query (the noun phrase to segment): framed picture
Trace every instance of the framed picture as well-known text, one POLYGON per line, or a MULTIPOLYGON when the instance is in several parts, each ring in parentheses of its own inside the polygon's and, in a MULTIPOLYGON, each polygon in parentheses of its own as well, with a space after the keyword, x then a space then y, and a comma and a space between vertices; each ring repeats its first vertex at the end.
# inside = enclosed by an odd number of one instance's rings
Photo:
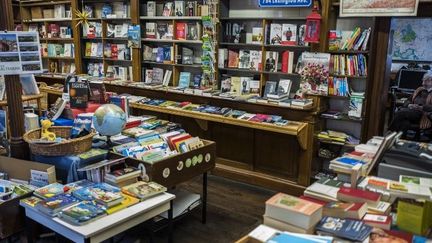
POLYGON ((354 17, 377 16, 417 16, 417 8, 420 0, 356 0, 340 0, 340 17, 354 17))

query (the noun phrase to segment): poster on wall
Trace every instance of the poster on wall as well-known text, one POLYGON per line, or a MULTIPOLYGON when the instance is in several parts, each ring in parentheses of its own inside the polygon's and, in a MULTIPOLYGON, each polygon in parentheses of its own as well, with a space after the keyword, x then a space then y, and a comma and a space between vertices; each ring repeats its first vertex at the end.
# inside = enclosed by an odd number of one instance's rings
POLYGON ((392 59, 402 61, 424 61, 428 62, 432 61, 432 52, 429 50, 432 45, 432 18, 393 18, 391 24, 391 30, 393 34, 392 59))
POLYGON ((419 0, 340 0, 340 17, 354 17, 377 16, 416 16, 419 0))
POLYGON ((0 75, 30 74, 38 73, 42 73, 42 64, 39 40, 39 36, 37 32, 0 32, 0 75))
POLYGON ((312 5, 312 0, 259 0, 259 6, 262 7, 294 7, 292 8, 299 7, 311 7, 312 5))

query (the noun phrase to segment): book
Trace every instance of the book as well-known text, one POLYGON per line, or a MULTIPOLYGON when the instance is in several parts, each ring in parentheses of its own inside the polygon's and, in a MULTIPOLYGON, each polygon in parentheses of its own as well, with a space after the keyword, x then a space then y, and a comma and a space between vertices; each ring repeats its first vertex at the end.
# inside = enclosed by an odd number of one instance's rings
POLYGON ((93 113, 82 113, 75 117, 70 134, 70 138, 78 138, 87 135, 91 133, 91 129, 93 116, 93 113))
POLYGON ((64 187, 62 184, 58 183, 53 183, 46 186, 39 188, 34 191, 34 195, 35 195, 43 199, 51 198, 51 197, 64 193, 64 187))
POLYGON ((280 45, 282 40, 282 24, 276 23, 271 23, 270 26, 270 40, 269 44, 276 45, 280 45))
POLYGON ((423 186, 432 187, 432 180, 431 178, 427 178, 414 176, 403 175, 399 175, 399 182, 409 184, 423 186))
POLYGON ((175 16, 185 16, 185 1, 174 1, 174 4, 175 16))
POLYGON ((146 38, 155 39, 156 37, 156 23, 152 22, 146 22, 145 26, 146 28, 145 36, 146 38))
POLYGON ((49 109, 46 116, 47 116, 47 118, 51 120, 55 120, 61 116, 61 114, 62 114, 67 102, 61 98, 59 96, 56 101, 49 109))
POLYGON ((0 101, 4 99, 5 97, 6 89, 5 80, 3 75, 0 75, 0 101))
POLYGON ((87 224, 105 215, 105 207, 97 204, 92 201, 83 201, 79 203, 70 207, 65 208, 59 215, 61 219, 65 221, 74 225, 78 225, 79 226, 87 224))
POLYGON ((272 72, 277 72, 278 70, 278 63, 279 53, 274 51, 268 51, 267 53, 266 51, 265 69, 265 71, 272 72))
POLYGON ((186 39, 189 40, 200 40, 201 36, 201 25, 198 23, 189 23, 187 24, 186 39))
POLYGON ((136 198, 123 193, 122 192, 123 200, 120 204, 119 204, 112 207, 108 209, 106 209, 106 213, 108 214, 112 214, 126 208, 136 204, 139 203, 139 199, 136 198))
POLYGON ((191 73, 189 72, 180 72, 179 82, 178 87, 181 88, 189 88, 191 79, 191 73))
POLYGON ((267 94, 267 98, 270 99, 277 99, 277 100, 289 97, 290 92, 292 83, 292 81, 288 79, 282 79, 278 82, 277 89, 276 88, 275 92, 269 93, 267 94))
POLYGON ((392 222, 392 218, 391 217, 387 215, 367 214, 363 217, 362 221, 366 223, 368 225, 372 227, 379 228, 386 230, 390 230, 392 222))
POLYGON ((304 229, 308 229, 317 223, 321 219, 322 215, 322 206, 318 204, 285 194, 279 193, 266 201, 265 215, 270 217, 299 227, 304 229))
POLYGON ((373 206, 377 205, 381 198, 381 194, 369 191, 358 189, 346 187, 341 187, 339 191, 337 193, 337 199, 342 201, 351 202, 365 202, 369 205, 373 206))
POLYGON ((156 16, 156 2, 154 1, 148 1, 147 4, 147 16, 151 17, 156 16))
POLYGON ((267 81, 265 85, 264 95, 263 96, 264 98, 268 98, 268 95, 276 92, 277 84, 277 82, 275 81, 267 81))
POLYGON ((179 40, 186 40, 187 24, 185 23, 179 22, 181 23, 176 23, 176 39, 179 40))
POLYGON ((241 94, 242 88, 241 79, 242 78, 233 76, 231 79, 230 92, 232 93, 236 96, 240 96, 241 94))
POLYGON ((20 82, 23 90, 23 94, 26 95, 35 95, 40 94, 40 92, 35 79, 34 75, 26 75, 22 74, 24 75, 20 75, 20 82))
POLYGON ((250 61, 248 66, 249 66, 248 68, 252 70, 258 71, 262 70, 262 51, 250 50, 250 61))
POLYGON ((262 44, 263 42, 264 37, 263 34, 263 28, 261 27, 253 27, 252 30, 252 44, 262 44))
POLYGON ((291 232, 296 233, 313 234, 314 232, 314 227, 315 225, 311 227, 308 229, 304 229, 294 224, 290 224, 286 222, 275 219, 266 215, 264 215, 263 218, 263 224, 267 226, 271 227, 278 230, 291 232))
POLYGON ((344 183, 340 181, 324 177, 314 183, 310 186, 304 191, 304 195, 307 196, 320 200, 326 201, 329 202, 333 201, 337 201, 337 194, 340 188, 344 183))
POLYGON ((282 36, 281 43, 283 45, 297 45, 297 25, 293 24, 282 24, 282 33, 281 38, 282 36))
POLYGON ((72 192, 74 196, 80 199, 89 201, 94 200, 108 208, 109 208, 120 203, 123 199, 119 188, 112 186, 106 183, 97 183, 91 186, 82 188, 72 192))
POLYGON ((368 237, 372 230, 371 226, 367 225, 363 222, 358 220, 347 219, 343 219, 325 216, 321 220, 317 225, 316 228, 317 233, 326 235, 330 235, 349 240, 354 241, 358 241, 362 242, 368 237))
POLYGON ((137 169, 139 168, 129 167, 124 167, 126 168, 117 169, 109 172, 105 174, 105 180, 109 180, 117 183, 122 181, 127 180, 131 178, 135 178, 139 176, 141 174, 141 170, 137 169))
POLYGON ((288 51, 283 51, 282 54, 282 59, 281 72, 287 73, 291 73, 293 72, 294 52, 288 51))
POLYGON ((164 192, 168 189, 165 187, 154 182, 145 182, 142 181, 138 182, 128 186, 122 187, 122 192, 129 195, 133 197, 135 197, 141 200, 144 200, 148 198, 164 192))
POLYGON ((333 202, 329 202, 324 206, 323 211, 323 215, 325 216, 329 216, 339 218, 343 218, 362 219, 365 214, 366 214, 368 207, 369 206, 365 203, 353 203, 333 202))
POLYGON ((38 210, 44 213, 53 217, 63 209, 67 207, 75 204, 79 202, 79 200, 75 197, 73 195, 69 194, 62 193, 51 197, 44 200, 37 204, 36 207, 38 210))
POLYGON ((240 50, 239 53, 239 64, 238 68, 245 69, 249 69, 250 67, 250 51, 248 50, 240 50))
POLYGON ((162 16, 167 16, 165 17, 172 16, 173 14, 174 6, 173 4, 175 3, 171 2, 166 2, 163 7, 163 11, 162 16))
POLYGON ((89 101, 88 95, 89 87, 87 82, 81 82, 75 81, 77 82, 73 82, 69 83, 70 106, 73 108, 86 108, 88 104, 88 99, 89 101))
POLYGON ((238 68, 239 64, 239 52, 238 52, 234 50, 228 50, 228 68, 238 68))
POLYGON ((25 204, 29 206, 34 208, 36 205, 42 201, 43 200, 39 198, 34 196, 30 196, 32 197, 25 198, 20 200, 20 202, 25 204))
POLYGON ((320 236, 316 236, 308 234, 301 234, 289 232, 283 232, 281 233, 277 233, 271 238, 267 241, 265 242, 270 243, 283 243, 287 242, 304 243, 332 243, 334 238, 330 237, 320 236))
POLYGON ((424 235, 428 229, 432 224, 432 202, 426 200, 425 202, 417 202, 413 200, 403 199, 398 201, 397 210, 396 224, 399 229, 413 233, 419 235, 424 235))

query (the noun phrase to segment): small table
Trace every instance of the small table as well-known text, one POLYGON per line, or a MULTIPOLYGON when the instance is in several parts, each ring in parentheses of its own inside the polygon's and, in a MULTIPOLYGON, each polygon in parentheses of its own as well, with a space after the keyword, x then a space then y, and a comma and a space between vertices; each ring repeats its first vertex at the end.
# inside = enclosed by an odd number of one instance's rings
POLYGON ((40 212, 36 209, 23 204, 21 204, 25 209, 25 213, 27 218, 28 242, 33 242, 32 236, 33 230, 32 225, 36 222, 73 241, 73 242, 82 243, 101 242, 129 229, 162 213, 168 211, 169 229, 170 234, 169 238, 169 242, 172 242, 172 201, 175 197, 175 195, 168 193, 163 193, 163 194, 150 198, 135 205, 131 206, 113 214, 105 216, 99 219, 82 226, 76 226, 68 223, 56 217, 53 218, 40 212))

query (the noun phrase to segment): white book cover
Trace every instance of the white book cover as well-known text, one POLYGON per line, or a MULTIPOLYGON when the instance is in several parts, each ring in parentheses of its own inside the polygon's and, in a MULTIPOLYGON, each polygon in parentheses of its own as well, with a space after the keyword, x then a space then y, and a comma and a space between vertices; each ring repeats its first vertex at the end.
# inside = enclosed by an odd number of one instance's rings
POLYGON ((262 44, 264 36, 263 35, 263 28, 261 27, 253 27, 252 30, 252 43, 255 44, 262 44))
POLYGON ((122 37, 123 25, 115 25, 114 28, 114 38, 120 38, 122 37))
POLYGON ((119 78, 122 80, 127 80, 128 76, 128 68, 126 67, 119 67, 119 78))
POLYGON ((120 36, 122 38, 126 38, 128 37, 128 33, 129 25, 128 23, 123 23, 122 26, 120 36))
POLYGON ((250 61, 250 51, 248 50, 240 50, 239 53, 239 68, 245 69, 249 69, 250 61))
POLYGON ((152 22, 146 22, 146 38, 152 38, 152 39, 156 38, 156 23, 152 22))
POLYGON ((297 25, 293 24, 283 24, 282 27, 282 39, 281 44, 284 45, 297 45, 297 25))
POLYGON ((288 96, 290 93, 291 88, 292 84, 292 81, 288 79, 281 79, 279 82, 277 90, 277 94, 280 96, 288 96))
POLYGON ((282 24, 275 23, 271 23, 273 24, 270 24, 270 44, 275 45, 280 45, 282 40, 282 24))
POLYGON ((250 80, 249 83, 249 93, 254 94, 259 94, 260 90, 260 80, 250 80))
POLYGON ((66 17, 65 10, 65 6, 64 4, 60 4, 58 5, 54 5, 54 18, 58 19, 59 18, 64 18, 66 17))
POLYGON ((240 77, 241 87, 241 92, 242 96, 244 94, 248 94, 250 90, 250 83, 253 78, 251 77, 240 77))
POLYGON ((225 67, 228 60, 228 49, 224 48, 220 48, 222 49, 219 49, 218 54, 218 66, 219 68, 223 68, 225 67))
POLYGON ((262 59, 262 52, 260 51, 255 50, 251 50, 250 53, 250 58, 249 69, 258 71, 262 69, 261 65, 262 59))
POLYGON ((175 12, 175 16, 185 16, 185 1, 175 1, 174 4, 175 9, 174 10, 175 12))
POLYGON ((148 84, 152 83, 153 79, 153 70, 151 69, 146 69, 145 72, 145 83, 148 84))
POLYGON ((147 4, 147 16, 152 17, 156 16, 156 2, 154 1, 148 1, 147 4))
POLYGON ((64 46, 64 56, 67 57, 73 57, 72 48, 72 44, 70 43, 65 43, 64 46))
POLYGON ((162 83, 163 86, 168 86, 172 75, 172 71, 170 70, 166 70, 163 81, 163 85, 162 83))
POLYGON ((279 53, 274 51, 268 51, 267 53, 266 51, 265 69, 265 71, 272 72, 277 72, 278 63, 279 53))
POLYGON ((133 68, 134 67, 130 66, 128 68, 129 73, 128 71, 128 80, 133 80, 133 68))
POLYGON ((118 60, 125 60, 126 52, 126 44, 117 44, 118 52, 118 60))
POLYGON ((91 43, 91 52, 90 56, 93 57, 97 57, 98 43, 91 43))

